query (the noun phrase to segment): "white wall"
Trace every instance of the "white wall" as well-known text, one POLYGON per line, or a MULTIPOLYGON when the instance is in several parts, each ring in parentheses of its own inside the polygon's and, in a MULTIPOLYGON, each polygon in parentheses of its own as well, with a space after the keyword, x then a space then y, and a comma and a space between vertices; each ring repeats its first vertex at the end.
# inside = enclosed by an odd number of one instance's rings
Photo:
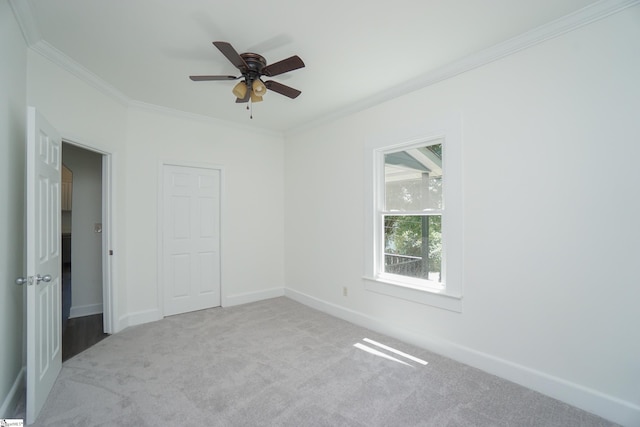
POLYGON ((0 353, 0 419, 10 415, 16 402, 18 387, 22 378, 23 322, 23 289, 13 283, 16 278, 23 275, 24 231, 24 152, 26 105, 26 46, 19 27, 15 19, 11 8, 6 0, 0 0, 0 72, 0 201, 0 273, 0 341, 3 349, 0 353))
POLYGON ((498 61, 326 125, 289 135, 285 150, 285 249, 287 294, 316 307, 406 339, 503 376, 626 425, 640 424, 640 335, 638 331, 640 291, 636 265, 640 255, 640 200, 638 196, 638 162, 640 151, 640 7, 636 6, 498 61), (387 134, 391 145, 402 130, 447 114, 463 114, 465 259, 463 313, 457 313, 365 291, 363 282, 365 197, 364 159, 367 142, 387 134), (349 297, 341 296, 344 285, 349 288, 349 297))
POLYGON ((126 293, 121 290, 126 287, 125 267, 127 262, 126 251, 126 220, 123 200, 126 193, 125 165, 126 161, 126 105, 115 98, 97 90, 29 48, 28 53, 27 102, 38 109, 43 115, 60 133, 63 139, 101 152, 110 153, 112 157, 113 193, 113 245, 114 255, 111 259, 113 271, 114 302, 115 310, 114 317, 116 320, 127 313, 126 293))
POLYGON ((230 305, 284 294, 283 157, 283 138, 280 134, 262 133, 221 122, 169 115, 141 107, 136 107, 102 92, 30 49, 28 56, 28 103, 36 107, 60 132, 64 139, 112 154, 114 183, 113 194, 113 270, 116 311, 114 315, 116 332, 127 326, 160 319, 162 315, 158 273, 158 244, 157 223, 159 166, 164 161, 217 164, 225 168, 225 182, 223 190, 222 269, 223 305, 230 305))
POLYGON ((102 222, 102 155, 65 143, 62 150, 62 161, 73 173, 73 187, 71 221, 71 239, 72 257, 71 262, 72 276, 71 284, 72 293, 70 318, 102 313, 103 292, 102 259, 102 234, 94 232, 94 225, 102 222))
POLYGON ((127 290, 131 316, 135 319, 153 318, 161 307, 161 295, 158 291, 158 200, 160 167, 163 162, 218 165, 223 168, 222 220, 221 239, 222 305, 226 306, 284 294, 283 244, 284 240, 283 206, 284 202, 283 141, 280 135, 256 133, 243 129, 221 125, 211 121, 201 121, 165 116, 132 107, 129 112, 127 139, 127 172, 128 182, 125 214, 129 223, 128 256, 133 261, 127 268, 128 285, 127 290))

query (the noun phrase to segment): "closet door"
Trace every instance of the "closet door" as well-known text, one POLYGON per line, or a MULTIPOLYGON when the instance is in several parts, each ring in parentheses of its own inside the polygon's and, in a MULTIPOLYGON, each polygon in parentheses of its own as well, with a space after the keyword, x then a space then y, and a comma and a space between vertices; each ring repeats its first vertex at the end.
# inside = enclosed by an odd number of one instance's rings
POLYGON ((163 260, 164 315, 171 315, 220 306, 221 290, 220 255, 220 198, 221 170, 171 165, 164 165, 163 176, 164 201, 163 206, 163 260))

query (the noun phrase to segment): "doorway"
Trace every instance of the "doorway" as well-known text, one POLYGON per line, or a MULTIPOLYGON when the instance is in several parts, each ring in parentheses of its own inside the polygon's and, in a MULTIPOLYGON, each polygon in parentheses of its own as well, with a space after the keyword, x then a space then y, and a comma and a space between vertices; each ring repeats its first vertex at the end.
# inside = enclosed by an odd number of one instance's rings
POLYGON ((103 263, 105 246, 103 240, 103 188, 103 154, 63 141, 62 148, 61 210, 62 254, 62 360, 65 361, 95 344, 106 337, 104 325, 104 307, 103 300, 104 278, 103 263))

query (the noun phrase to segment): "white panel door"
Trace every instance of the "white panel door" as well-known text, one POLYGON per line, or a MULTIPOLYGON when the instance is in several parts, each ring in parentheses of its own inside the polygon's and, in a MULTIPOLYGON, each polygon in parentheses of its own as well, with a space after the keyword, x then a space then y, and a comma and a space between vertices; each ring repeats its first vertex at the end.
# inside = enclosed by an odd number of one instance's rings
POLYGON ((31 106, 28 110, 27 151, 27 281, 26 285, 27 337, 27 391, 26 408, 27 424, 34 423, 61 369, 61 292, 60 259, 61 238, 60 227, 60 191, 61 137, 31 106))
POLYGON ((220 306, 221 283, 220 278, 220 170, 170 165, 164 165, 163 174, 164 201, 163 206, 163 271, 164 293, 164 315, 171 315, 220 306))

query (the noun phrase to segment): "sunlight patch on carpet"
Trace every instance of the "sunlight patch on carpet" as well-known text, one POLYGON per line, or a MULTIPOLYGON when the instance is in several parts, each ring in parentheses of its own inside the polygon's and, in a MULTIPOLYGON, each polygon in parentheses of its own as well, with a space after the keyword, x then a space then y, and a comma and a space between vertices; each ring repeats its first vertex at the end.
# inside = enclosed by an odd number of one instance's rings
POLYGON ((394 348, 387 346, 383 344, 367 338, 364 338, 363 341, 374 345, 384 349, 398 355, 408 359, 416 362, 422 365, 427 365, 428 362, 408 354, 400 351, 394 348))
MULTIPOLYGON (((418 363, 424 366, 428 364, 428 362, 403 352, 391 347, 370 339, 364 337, 363 341, 393 354, 418 363)), ((384 358, 407 366, 414 367, 413 365, 402 360, 392 355, 379 350, 361 343, 355 343, 354 347, 376 356, 384 358)))

